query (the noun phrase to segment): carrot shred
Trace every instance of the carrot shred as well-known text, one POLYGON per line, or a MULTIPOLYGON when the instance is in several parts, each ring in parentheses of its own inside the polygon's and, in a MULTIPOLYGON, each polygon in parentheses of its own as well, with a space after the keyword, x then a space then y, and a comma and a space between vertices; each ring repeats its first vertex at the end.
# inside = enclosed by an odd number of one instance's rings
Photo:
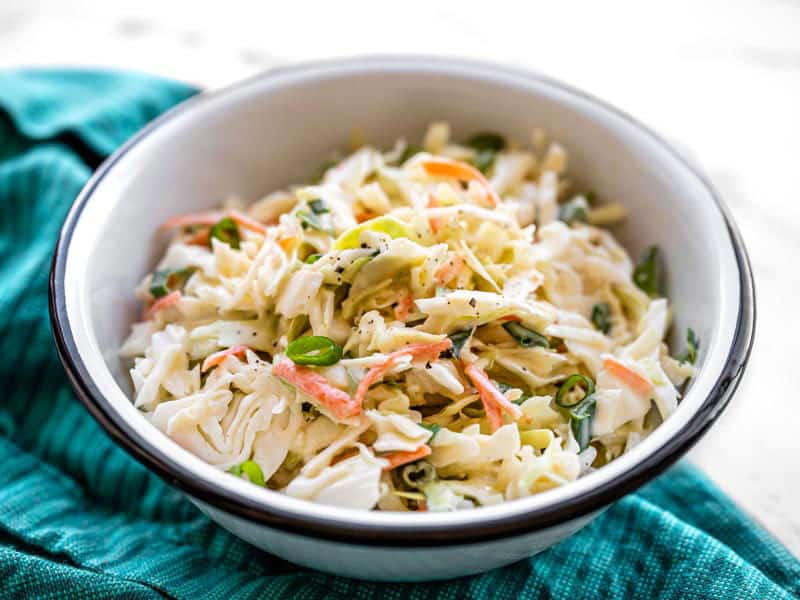
POLYGON ((403 356, 410 356, 414 358, 425 356, 429 356, 433 361, 444 351, 452 347, 452 341, 447 338, 441 341, 429 344, 413 344, 400 349, 390 354, 384 362, 371 368, 359 384, 355 394, 354 399, 360 407, 362 404, 367 392, 371 386, 381 380, 385 373, 395 366, 395 365, 403 356))
POLYGON ((208 246, 210 239, 210 227, 204 227, 184 239, 183 243, 190 245, 208 246))
POLYGON ((491 381, 486 373, 473 363, 464 366, 464 372, 478 391, 493 432, 503 426, 503 412, 507 413, 515 420, 520 418, 522 414, 521 408, 509 401, 491 381))
POLYGON ((217 211, 204 211, 206 212, 191 213, 175 216, 169 219, 160 226, 162 230, 172 229, 180 227, 198 226, 203 225, 210 226, 215 224, 225 216, 223 212, 217 211))
POLYGON ((241 227, 265 236, 268 230, 267 226, 246 215, 245 214, 235 210, 230 210, 227 215, 241 227))
POLYGON ((149 320, 153 318, 155 314, 164 309, 174 305, 182 298, 182 294, 178 289, 158 299, 144 312, 143 317, 144 320, 149 320))
POLYGON ((638 394, 644 396, 651 394, 653 390, 653 386, 651 382, 613 358, 609 357, 604 360, 604 369, 610 373, 614 377, 622 382, 638 394))
POLYGON ((466 264, 464 259, 460 254, 455 254, 453 257, 437 268, 434 274, 434 278, 438 284, 443 285, 447 283, 460 274, 463 270, 466 264))
POLYGON ((480 171, 472 166, 462 162, 448 159, 437 159, 425 161, 421 164, 427 174, 436 177, 446 177, 456 179, 463 181, 477 181, 484 189, 487 201, 493 208, 499 204, 500 200, 496 193, 491 187, 489 182, 480 171))
POLYGON ((299 366, 287 358, 273 365, 272 372, 276 375, 284 379, 305 393, 313 397, 336 418, 343 419, 361 414, 362 410, 362 399, 352 398, 345 392, 331 385, 322 375, 307 367, 299 366))
POLYGON ((398 467, 415 461, 430 455, 432 451, 429 445, 422 445, 417 450, 411 451, 400 451, 379 457, 386 460, 390 463, 382 470, 387 471, 392 470, 398 467))
POLYGON ((369 211, 359 213, 355 215, 355 219, 359 224, 377 217, 377 214, 369 211))
POLYGON ((287 236, 277 240, 278 245, 286 252, 289 252, 294 244, 298 241, 296 236, 287 236))
POLYGON ((500 321, 505 322, 521 322, 522 320, 521 318, 515 315, 508 315, 506 316, 501 318, 500 321))
POLYGON ((414 297, 406 290, 400 297, 394 311, 396 319, 403 321, 408 317, 414 305, 414 297))
POLYGON ((249 347, 245 345, 236 345, 209 355, 203 362, 201 368, 201 372, 205 372, 212 368, 221 364, 226 360, 228 356, 236 356, 240 358, 244 357, 249 347))

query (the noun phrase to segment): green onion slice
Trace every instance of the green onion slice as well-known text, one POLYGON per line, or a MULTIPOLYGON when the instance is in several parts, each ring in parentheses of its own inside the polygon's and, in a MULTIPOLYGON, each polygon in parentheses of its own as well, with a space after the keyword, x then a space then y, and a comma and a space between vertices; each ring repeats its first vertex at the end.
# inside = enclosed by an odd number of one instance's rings
POLYGON ((410 487, 416 489, 421 489, 427 483, 436 479, 436 470, 431 464, 424 460, 420 460, 405 466, 401 472, 401 476, 404 482, 410 487))
POLYGON ((319 231, 333 235, 332 234, 332 230, 324 225, 320 219, 319 214, 315 212, 302 211, 298 211, 296 215, 300 222, 302 228, 306 229, 310 228, 319 231))
POLYGON ((506 139, 501 135, 494 132, 481 132, 474 135, 466 141, 466 145, 479 151, 488 149, 497 152, 504 150, 506 146, 506 139))
POLYGON ((449 336, 452 344, 450 351, 455 358, 459 358, 464 345, 474 332, 474 328, 470 330, 464 330, 455 332, 449 336))
POLYGON ((248 460, 229 469, 229 473, 240 477, 242 474, 246 475, 250 482, 260 486, 264 486, 266 482, 265 481, 262 470, 256 462, 251 460, 248 460))
POLYGON ((297 339, 290 343, 286 351, 286 355, 295 363, 301 365, 328 366, 337 363, 342 357, 342 348, 328 337, 322 336, 304 336, 297 339))
POLYGON ((696 335, 692 328, 688 328, 687 333, 687 349, 682 359, 685 362, 692 364, 696 362, 698 351, 700 343, 700 339, 696 335))
POLYGON ((655 246, 651 246, 645 252, 641 260, 637 265, 633 274, 633 281, 639 288, 651 297, 656 297, 659 293, 659 279, 658 248, 655 246))
POLYGON ((514 321, 507 321, 501 326, 523 347, 539 347, 550 348, 549 342, 547 337, 535 331, 529 329, 514 321))
POLYGON ((211 227, 209 240, 216 238, 223 242, 228 244, 233 249, 239 249, 241 240, 238 228, 235 222, 229 217, 225 217, 211 227))
POLYGON ((154 298, 160 298, 177 289, 182 289, 186 282, 195 270, 192 266, 187 268, 175 270, 161 270, 154 272, 151 281, 149 291, 154 298))
POLYGON ((605 334, 608 334, 611 328, 611 308, 609 303, 597 303, 592 307, 591 319, 596 328, 605 334))
POLYGON ((560 387, 556 395, 555 401, 558 406, 569 409, 577 406, 580 402, 593 394, 595 390, 594 383, 590 378, 580 374, 573 374, 566 379, 560 387), (568 403, 566 397, 577 384, 583 384, 585 389, 585 393, 582 400, 570 403, 568 403))
POLYGON ((439 424, 431 424, 422 422, 417 425, 432 432, 432 434, 427 443, 433 440, 436 435, 442 428, 439 424))
POLYGON ((558 219, 569 224, 576 222, 587 222, 590 208, 587 198, 583 195, 578 195, 559 206, 559 212, 558 219))
POLYGON ((555 400, 556 404, 567 412, 570 420, 570 426, 574 436, 582 451, 589 445, 591 435, 591 423, 596 407, 596 400, 594 396, 595 387, 592 379, 580 374, 573 374, 565 380, 557 392, 555 400), (576 402, 568 403, 566 399, 567 394, 578 384, 583 384, 585 392, 584 396, 576 402))
POLYGON ((321 258, 322 258, 322 254, 316 253, 310 255, 305 259, 305 263, 308 264, 312 264, 316 262, 321 258))
POLYGON ((325 204, 321 199, 315 199, 308 202, 309 207, 313 213, 318 215, 330 212, 330 211, 325 204))

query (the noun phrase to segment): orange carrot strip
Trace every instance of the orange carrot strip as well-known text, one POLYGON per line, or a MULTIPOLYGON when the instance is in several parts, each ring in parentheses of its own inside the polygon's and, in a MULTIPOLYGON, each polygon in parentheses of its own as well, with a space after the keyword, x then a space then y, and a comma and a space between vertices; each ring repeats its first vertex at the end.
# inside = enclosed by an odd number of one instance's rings
POLYGON ((205 225, 209 226, 215 224, 225 216, 221 211, 207 211, 205 212, 193 213, 178 215, 169 219, 161 225, 161 229, 171 229, 179 227, 185 227, 197 225, 205 225))
POLYGON ((434 159, 423 162, 422 165, 427 174, 436 177, 445 177, 452 178, 464 181, 477 181, 484 189, 488 201, 491 206, 496 207, 500 202, 499 198, 492 188, 489 182, 479 170, 465 163, 453 160, 445 159, 434 159))
POLYGON ((236 356, 240 358, 244 357, 249 347, 245 345, 236 345, 209 355, 203 362, 201 368, 201 372, 205 372, 212 368, 221 364, 226 360, 228 356, 236 356))
POLYGON ((286 252, 289 252, 294 244, 298 241, 296 236, 287 236, 277 240, 278 245, 286 252))
POLYGON ((236 224, 245 229, 248 229, 257 233, 264 235, 267 233, 268 229, 265 225, 246 215, 245 214, 235 210, 229 210, 228 215, 236 224))
POLYGON ((190 245, 208 246, 210 238, 210 227, 205 227, 187 237, 183 241, 183 243, 190 245))
POLYGON ((459 275, 463 271, 465 264, 464 258, 461 255, 457 254, 437 268, 433 276, 438 284, 443 285, 459 275))
POLYGON ((377 217, 377 214, 370 211, 359 213, 355 215, 355 218, 358 223, 362 223, 371 219, 377 217))
POLYGON ((500 321, 505 322, 521 322, 522 320, 521 318, 515 315, 508 315, 506 316, 501 318, 500 321))
POLYGON ((410 356, 413 358, 428 356, 434 361, 444 351, 452 347, 452 342, 447 338, 441 341, 429 344, 413 344, 400 349, 390 354, 384 362, 371 368, 359 384, 355 394, 354 399, 360 407, 363 403, 364 398, 371 385, 381 380, 387 371, 389 371, 403 356, 410 356))
POLYGON ((614 377, 622 382, 627 386, 640 395, 646 396, 652 393, 653 389, 652 383, 634 371, 630 369, 615 359, 609 357, 604 360, 604 369, 610 373, 614 377))
POLYGON ((289 359, 285 359, 272 366, 272 373, 284 379, 305 393, 313 397, 336 418, 343 419, 357 415, 362 412, 362 401, 351 397, 345 392, 333 386, 320 374, 309 368, 297 365, 289 359))
POLYGON ((144 312, 143 317, 144 320, 152 319, 155 315, 159 311, 174 305, 183 297, 180 291, 176 290, 158 299, 144 312))
POLYGON ((394 310, 396 319, 403 321, 408 317, 414 305, 414 300, 412 295, 407 290, 403 293, 402 293, 394 310))
POLYGON ((379 457, 389 461, 389 464, 382 470, 388 471, 398 467, 415 461, 430 455, 432 451, 428 445, 422 445, 417 450, 411 451, 400 451, 379 457))
POLYGON ((506 412, 515 420, 519 418, 522 414, 521 408, 509 401, 491 381, 486 373, 473 363, 465 366, 464 369, 465 373, 478 391, 483 404, 493 432, 503 425, 502 413, 506 412))

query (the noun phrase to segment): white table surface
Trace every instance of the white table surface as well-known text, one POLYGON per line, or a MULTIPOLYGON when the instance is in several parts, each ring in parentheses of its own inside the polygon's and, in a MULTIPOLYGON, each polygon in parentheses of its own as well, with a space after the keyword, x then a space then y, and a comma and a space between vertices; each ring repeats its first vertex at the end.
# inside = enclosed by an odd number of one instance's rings
POLYGON ((460 2, 286 2, 276 5, 240 2, 113 2, 4 0, 0 5, 0 67, 35 65, 99 65, 148 71, 215 88, 276 65, 310 59, 369 53, 409 52, 469 56, 529 67, 590 91, 628 111, 683 146, 704 167, 731 208, 746 241, 755 272, 758 304, 757 336, 753 355, 740 389, 722 418, 690 454, 690 459, 800 557, 800 400, 799 327, 800 257, 800 34, 800 3, 782 0, 647 3, 627 2, 562 3, 460 2))

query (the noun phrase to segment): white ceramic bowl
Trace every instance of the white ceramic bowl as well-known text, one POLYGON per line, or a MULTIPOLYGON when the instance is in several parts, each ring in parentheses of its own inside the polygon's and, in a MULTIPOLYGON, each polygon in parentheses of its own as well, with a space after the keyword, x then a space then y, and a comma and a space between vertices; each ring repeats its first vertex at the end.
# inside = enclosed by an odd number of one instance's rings
POLYGON ((59 352, 78 395, 109 434, 139 461, 180 489, 212 519, 250 543, 301 565, 356 578, 387 580, 425 580, 477 573, 527 557, 577 531, 611 503, 659 474, 689 449, 717 417, 735 389, 749 353, 754 327, 753 283, 745 250, 730 216, 707 181, 660 138, 629 117, 588 95, 538 75, 497 65, 427 57, 371 57, 293 66, 271 71, 217 93, 203 94, 186 102, 154 122, 110 158, 85 187, 64 224, 54 260, 51 281, 51 313, 59 352), (429 122, 443 119, 451 122, 456 139, 487 128, 524 141, 534 127, 543 126, 569 150, 570 178, 627 206, 632 215, 617 233, 635 256, 648 244, 658 243, 665 260, 664 284, 672 303, 677 345, 690 325, 702 338, 698 374, 675 414, 628 454, 572 484, 528 498, 472 511, 407 514, 340 509, 294 499, 227 475, 188 453, 148 423, 129 401, 130 383, 116 353, 139 309, 131 291, 164 249, 154 232, 171 215, 212 207, 232 192, 252 201, 270 190, 311 177, 330 151, 344 147, 353 128, 360 128, 371 143, 387 146, 400 136, 419 140, 429 122))

